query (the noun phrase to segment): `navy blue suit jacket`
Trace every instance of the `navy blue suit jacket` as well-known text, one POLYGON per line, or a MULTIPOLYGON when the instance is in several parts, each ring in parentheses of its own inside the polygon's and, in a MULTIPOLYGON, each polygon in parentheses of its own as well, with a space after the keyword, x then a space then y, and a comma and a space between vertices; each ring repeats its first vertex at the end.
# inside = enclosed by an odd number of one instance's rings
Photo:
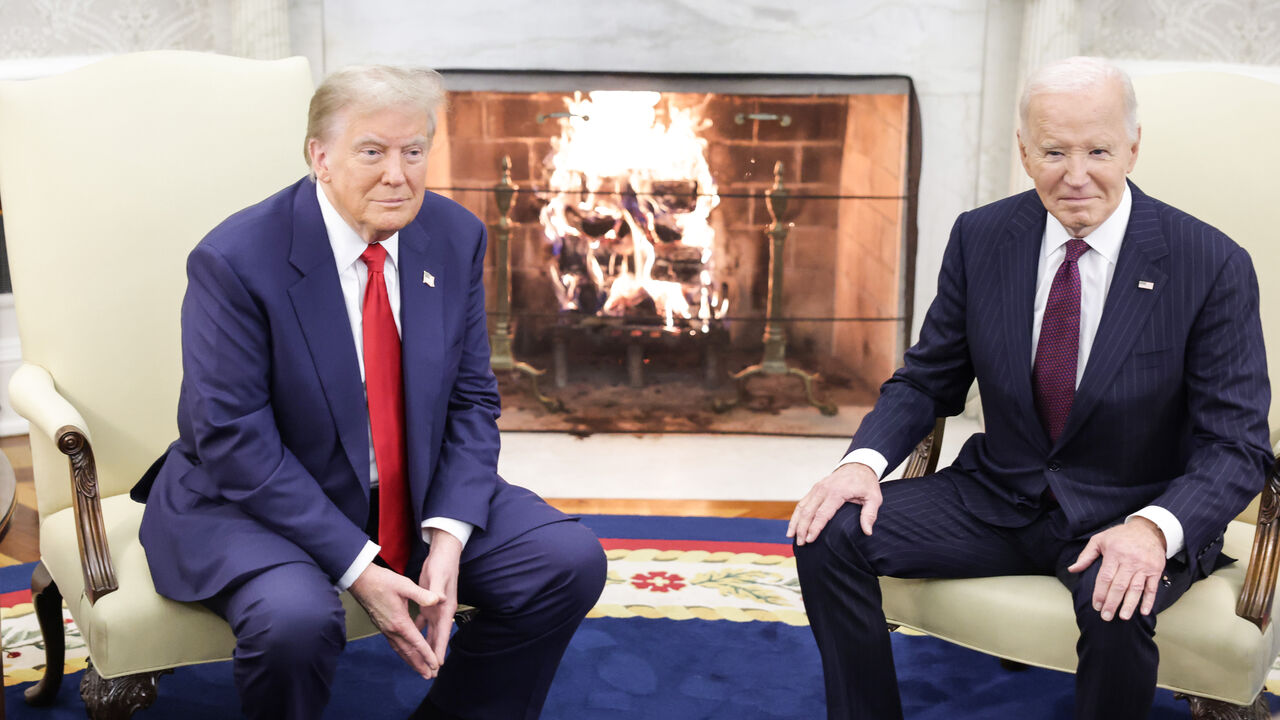
MULTIPOLYGON (((140 533, 157 590, 178 600, 200 600, 266 568, 292 561, 312 561, 335 580, 347 570, 368 539, 364 530, 369 512, 369 452, 367 411, 355 347, 335 263, 311 179, 305 179, 224 221, 196 246, 188 260, 188 287, 182 310, 183 377, 178 410, 179 438, 134 492, 147 502, 140 533)), ((408 480, 419 520, 442 515, 477 526, 464 552, 463 561, 534 527, 565 518, 525 490, 505 483, 497 474, 499 396, 490 365, 482 280, 486 245, 485 225, 455 202, 428 192, 419 216, 399 233, 399 266, 408 480), (434 276, 434 286, 424 283, 424 270, 434 276)))
POLYGON ((1215 566, 1225 525, 1261 490, 1271 459, 1267 422, 1270 394, 1259 314, 1257 280, 1248 254, 1224 234, 1132 186, 1132 211, 1094 344, 1062 436, 1052 444, 1034 408, 1031 379, 1033 306, 1038 262, 1047 213, 1033 190, 960 215, 954 226, 941 267, 937 295, 927 313, 917 344, 906 353, 904 364, 882 388, 880 398, 855 435, 851 446, 877 449, 895 467, 930 430, 936 417, 959 414, 973 379, 978 381, 986 428, 966 441, 949 472, 969 510, 984 521, 1007 527, 1023 526, 1037 516, 1041 494, 1048 486, 1061 504, 1073 532, 1085 538, 1151 503, 1171 511, 1183 525, 1189 566, 1207 573, 1215 566))

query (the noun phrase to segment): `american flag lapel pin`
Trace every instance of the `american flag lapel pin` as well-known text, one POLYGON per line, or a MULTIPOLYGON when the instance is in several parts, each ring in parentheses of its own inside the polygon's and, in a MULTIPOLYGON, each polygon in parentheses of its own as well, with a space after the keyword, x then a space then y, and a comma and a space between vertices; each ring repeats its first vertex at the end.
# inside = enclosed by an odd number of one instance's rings
POLYGON ((1137 288, 1144 290, 1154 290, 1154 283, 1150 281, 1143 280, 1139 280, 1137 284, 1137 288))
POLYGON ((423 278, 422 282, 428 286, 434 288, 435 286, 435 277, 428 271, 424 270, 423 274, 423 278))

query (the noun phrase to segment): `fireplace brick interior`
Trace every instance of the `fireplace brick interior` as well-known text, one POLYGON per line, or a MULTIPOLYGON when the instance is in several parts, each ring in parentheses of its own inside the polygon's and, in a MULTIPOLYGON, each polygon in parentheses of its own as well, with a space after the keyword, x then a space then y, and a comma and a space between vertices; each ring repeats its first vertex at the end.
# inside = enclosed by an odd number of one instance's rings
MULTIPOLYGON (((769 241, 765 231, 771 221, 764 195, 774 184, 774 163, 783 162, 783 182, 790 195, 785 221, 791 224, 785 252, 784 298, 780 314, 787 322, 788 362, 869 393, 892 372, 901 354, 911 320, 904 309, 910 251, 907 232, 909 96, 904 93, 753 95, 699 92, 664 92, 658 108, 698 108, 705 125, 706 157, 721 200, 709 219, 716 234, 714 249, 717 278, 728 287, 726 374, 759 360, 768 292, 769 241), (787 127, 775 120, 735 120, 753 114, 789 115, 787 127)), ((547 357, 556 320, 564 321, 547 270, 554 257, 538 215, 546 201, 552 140, 561 134, 561 120, 544 116, 565 111, 567 92, 453 91, 433 148, 428 185, 464 204, 493 227, 499 218, 492 189, 499 179, 501 157, 511 157, 513 181, 520 187, 514 206, 510 253, 513 317, 517 326, 515 352, 527 359, 547 357)), ((487 274, 488 308, 494 309, 492 241, 487 274)))

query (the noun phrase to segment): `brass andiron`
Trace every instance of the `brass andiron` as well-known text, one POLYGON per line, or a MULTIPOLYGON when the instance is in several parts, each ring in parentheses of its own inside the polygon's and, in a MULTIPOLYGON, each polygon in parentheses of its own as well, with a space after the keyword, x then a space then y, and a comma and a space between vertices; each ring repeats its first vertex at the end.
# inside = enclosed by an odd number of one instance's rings
POLYGON ((767 301, 763 359, 760 364, 750 366, 730 376, 738 383, 736 399, 715 401, 714 408, 717 412, 724 412, 743 402, 747 395, 746 382, 752 375, 792 375, 798 377, 803 383, 808 403, 827 416, 834 416, 839 411, 835 405, 820 403, 814 396, 813 383, 820 379, 818 375, 786 366, 786 341, 784 324, 777 318, 781 311, 784 270, 784 249, 789 230, 784 220, 789 194, 782 183, 783 163, 778 161, 774 170, 775 184, 766 194, 766 205, 773 220, 767 234, 771 237, 769 293, 767 301))
POLYGON ((494 267, 497 305, 494 330, 491 336, 491 366, 494 371, 517 371, 529 376, 532 393, 549 412, 561 412, 566 409, 561 400, 542 395, 538 388, 538 378, 546 372, 514 358, 511 347, 510 314, 511 290, 509 244, 511 233, 510 213, 517 188, 511 178, 511 158, 505 155, 501 161, 502 178, 494 188, 494 192, 500 216, 497 226, 494 267))

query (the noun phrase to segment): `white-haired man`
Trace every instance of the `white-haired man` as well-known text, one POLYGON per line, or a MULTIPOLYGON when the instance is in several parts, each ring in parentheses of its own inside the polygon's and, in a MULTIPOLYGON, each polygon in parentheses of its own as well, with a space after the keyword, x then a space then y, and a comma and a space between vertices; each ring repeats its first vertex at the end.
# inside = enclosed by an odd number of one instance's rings
POLYGON ((1073 593, 1079 631, 1075 718, 1086 720, 1145 718, 1152 703, 1158 658, 1153 638, 1157 615, 1195 582, 1229 560, 1219 555, 1225 526, 1260 491, 1270 459, 1267 419, 1270 398, 1259 315, 1257 281, 1248 255, 1221 232, 1146 195, 1125 179, 1137 161, 1140 135, 1132 86, 1125 73, 1099 59, 1071 58, 1037 71, 1024 90, 1018 136, 1022 162, 1036 189, 960 215, 945 252, 935 297, 914 345, 853 438, 848 456, 798 503, 790 524, 808 616, 823 659, 829 718, 900 718, 902 712, 876 577, 959 577, 1013 574, 1055 574, 1073 593), (966 442, 952 466, 926 477, 879 484, 885 469, 900 462, 940 416, 957 415, 975 378, 981 390, 986 428, 966 442))
POLYGON ((182 308, 183 380, 178 411, 180 436, 134 490, 147 504, 140 534, 158 592, 177 600, 200 601, 228 620, 236 634, 235 675, 245 713, 252 718, 319 718, 326 704, 346 629, 338 592, 349 587, 405 662, 433 684, 414 718, 537 718, 566 644, 604 585, 604 552, 590 530, 497 476, 499 397, 490 367, 482 280, 487 235, 483 224, 459 205, 425 190, 427 155, 444 95, 439 76, 432 71, 365 66, 337 72, 312 97, 305 149, 312 175, 228 219, 203 238, 188 260, 189 287, 182 308), (480 608, 479 617, 449 638, 458 599, 480 608), (415 626, 408 603, 421 607, 415 626))

